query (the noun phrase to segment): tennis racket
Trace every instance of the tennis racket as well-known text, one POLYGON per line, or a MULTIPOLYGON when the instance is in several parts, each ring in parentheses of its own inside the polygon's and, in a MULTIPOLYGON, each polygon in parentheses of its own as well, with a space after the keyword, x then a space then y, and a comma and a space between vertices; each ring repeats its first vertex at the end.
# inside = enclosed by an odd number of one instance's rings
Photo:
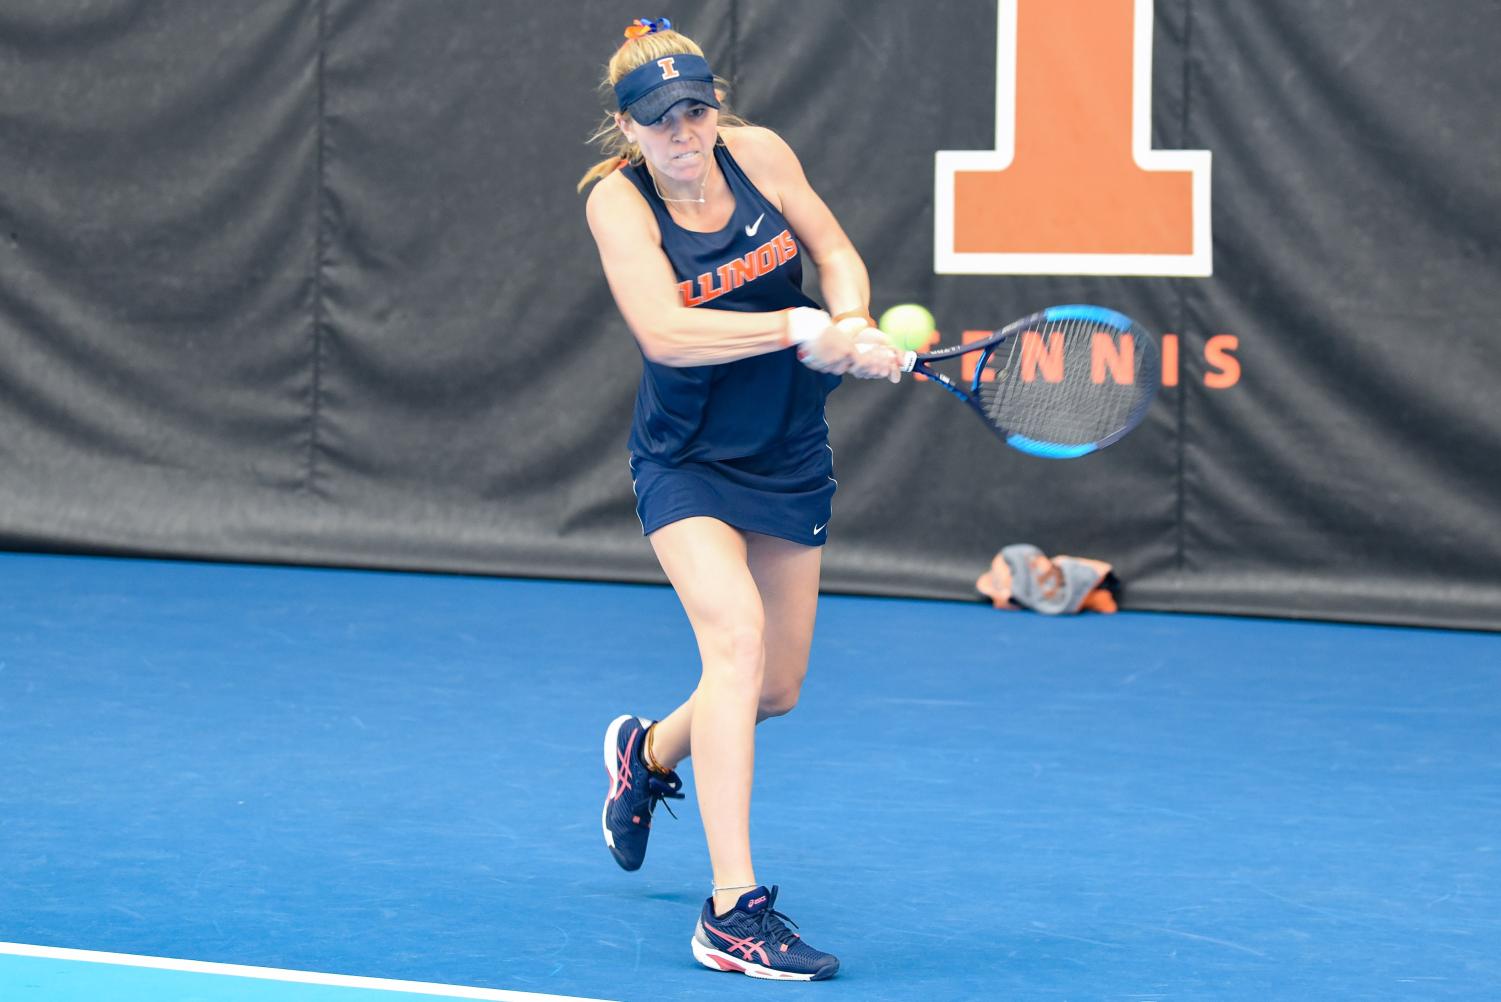
POLYGON ((960 398, 1011 447, 1035 456, 1057 459, 1081 457, 1118 441, 1141 422, 1160 384, 1160 357, 1153 337, 1127 316, 1100 306, 1067 305, 1052 307, 1016 321, 982 339, 926 353, 906 352, 902 370, 921 374, 960 398), (972 379, 966 387, 929 365, 978 352, 972 379))

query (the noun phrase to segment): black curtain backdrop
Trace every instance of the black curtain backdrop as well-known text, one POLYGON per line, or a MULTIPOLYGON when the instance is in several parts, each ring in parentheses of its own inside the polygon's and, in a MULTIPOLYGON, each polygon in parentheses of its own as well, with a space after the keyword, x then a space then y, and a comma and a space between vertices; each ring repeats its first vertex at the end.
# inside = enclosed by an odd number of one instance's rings
POLYGON ((0 22, 0 548, 648 581, 662 580, 634 516, 624 448, 640 358, 605 288, 574 184, 598 155, 583 144, 599 120, 602 67, 631 17, 668 15, 704 45, 742 114, 783 134, 868 261, 876 309, 911 300, 931 306, 948 341, 1056 302, 1103 302, 1177 338, 1180 371, 1138 433, 1099 455, 1058 463, 1010 452, 935 387, 846 382, 828 408, 840 484, 824 577, 826 590, 966 599, 995 549, 1018 540, 1116 563, 1128 608, 1226 612, 1501 629, 1500 340, 1492 329, 1501 294, 1501 139, 1495 126, 1501 6, 1482 0, 1419 6, 1398 0, 1158 0, 1154 10, 1152 146, 1213 153, 1213 276, 1199 278, 935 274, 934 153, 996 145, 997 2, 710 0, 657 11, 605 0, 554 4, 458 0, 5 0, 0 22))

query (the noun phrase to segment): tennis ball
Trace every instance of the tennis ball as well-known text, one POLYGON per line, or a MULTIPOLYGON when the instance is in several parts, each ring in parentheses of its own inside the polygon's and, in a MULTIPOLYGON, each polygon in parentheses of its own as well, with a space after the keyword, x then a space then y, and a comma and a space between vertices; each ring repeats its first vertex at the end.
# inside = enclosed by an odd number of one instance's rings
POLYGON ((926 348, 935 330, 934 316, 923 306, 915 304, 900 304, 889 308, 879 317, 878 326, 892 341, 899 350, 921 351, 926 348))

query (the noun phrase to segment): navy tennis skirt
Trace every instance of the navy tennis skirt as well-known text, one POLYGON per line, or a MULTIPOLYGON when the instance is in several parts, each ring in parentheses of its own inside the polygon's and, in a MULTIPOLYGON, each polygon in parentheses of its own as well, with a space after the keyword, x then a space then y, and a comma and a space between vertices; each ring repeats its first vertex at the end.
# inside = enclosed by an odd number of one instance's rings
POLYGON ((791 463, 783 456, 664 464, 643 456, 632 455, 630 461, 637 513, 646 536, 672 522, 695 516, 711 516, 739 529, 783 538, 812 547, 826 543, 837 481, 833 478, 832 453, 824 444, 801 459, 791 463))

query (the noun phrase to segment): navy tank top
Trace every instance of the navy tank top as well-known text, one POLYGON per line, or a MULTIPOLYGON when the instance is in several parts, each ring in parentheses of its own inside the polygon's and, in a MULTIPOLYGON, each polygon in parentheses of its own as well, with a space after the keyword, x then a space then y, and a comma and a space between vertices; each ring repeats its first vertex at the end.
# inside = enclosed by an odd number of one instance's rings
MULTIPOLYGON (((643 372, 638 391, 629 446, 632 454, 670 465, 762 457, 774 464, 779 454, 791 462, 825 446, 828 432, 823 417, 824 401, 841 377, 813 372, 797 360, 795 349, 789 348, 727 363, 687 367, 663 366, 643 356, 643 372)), ((671 217, 643 164, 623 169, 651 207, 661 232, 662 246, 677 276, 681 303, 688 307, 762 313, 817 304, 802 291, 802 247, 784 217, 754 186, 721 141, 713 152, 735 198, 735 209, 725 228, 708 234, 681 228, 671 217)))

